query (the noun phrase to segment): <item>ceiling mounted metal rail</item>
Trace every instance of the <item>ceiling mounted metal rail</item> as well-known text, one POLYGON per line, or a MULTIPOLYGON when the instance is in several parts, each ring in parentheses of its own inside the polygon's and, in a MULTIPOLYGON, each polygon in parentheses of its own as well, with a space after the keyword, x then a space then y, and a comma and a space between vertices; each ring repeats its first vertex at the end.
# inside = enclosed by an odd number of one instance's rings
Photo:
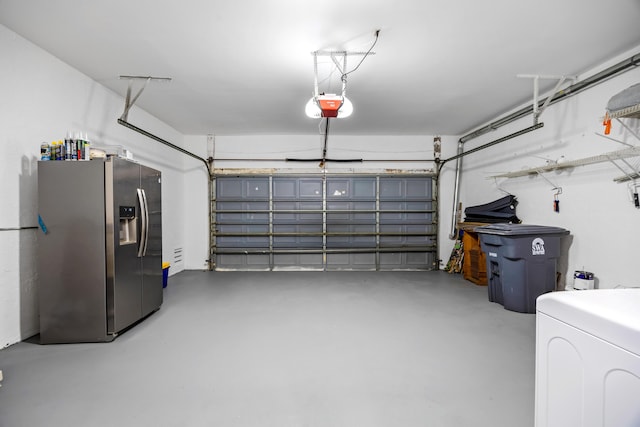
POLYGON ((209 174, 211 173, 209 161, 199 156, 169 142, 136 126, 120 118, 116 121, 121 125, 124 126, 158 142, 159 142, 184 154, 203 162, 209 174))
MULTIPOLYGON (((576 94, 588 88, 620 73, 640 65, 640 54, 636 54, 581 81, 575 83, 565 89, 558 91, 552 95, 550 100, 544 99, 539 101, 539 105, 550 105, 568 97, 576 94)), ((461 143, 465 143, 470 140, 497 129, 516 120, 526 116, 533 112, 533 106, 529 105, 489 124, 471 132, 460 138, 461 143)))
POLYGON ((530 132, 538 129, 544 126, 544 123, 541 122, 529 127, 505 136, 497 139, 485 144, 467 151, 457 154, 449 158, 442 160, 441 165, 449 161, 458 159, 465 156, 498 144, 517 137, 530 132))

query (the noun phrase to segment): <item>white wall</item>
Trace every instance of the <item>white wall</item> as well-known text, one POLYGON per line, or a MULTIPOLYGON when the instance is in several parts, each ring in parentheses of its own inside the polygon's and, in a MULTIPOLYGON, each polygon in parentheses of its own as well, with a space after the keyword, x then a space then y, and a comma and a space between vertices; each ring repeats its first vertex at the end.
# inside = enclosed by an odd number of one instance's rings
MULTIPOLYGON (((253 168, 266 171, 291 169, 300 172, 322 172, 318 162, 285 162, 287 158, 309 159, 321 158, 324 141, 322 136, 281 135, 248 136, 217 136, 207 149, 207 136, 185 136, 185 145, 191 151, 204 157, 214 154, 214 158, 225 159, 281 159, 272 161, 214 161, 214 167, 218 169, 234 169, 249 170, 253 168)), ((331 162, 326 163, 326 172, 369 172, 395 169, 419 171, 430 170, 434 167, 433 162, 393 162, 388 159, 433 159, 433 136, 343 136, 330 134, 327 145, 327 158, 338 159, 364 159, 364 162, 343 163, 331 162), (385 162, 366 162, 376 158, 385 162)), ((187 239, 186 269, 204 269, 208 257, 207 182, 206 172, 200 161, 186 160, 185 194, 189 211, 189 220, 185 222, 187 239)), ((440 235, 440 256, 446 262, 453 243, 448 239, 449 217, 445 214, 440 235)), ((457 137, 442 137, 442 158, 455 154, 457 137)), ((446 165, 441 176, 441 182, 445 189, 452 189, 453 165, 446 165)), ((449 190, 441 194, 440 208, 447 212, 453 202, 449 190)))
MULTIPOLYGON (((627 146, 596 136, 596 132, 603 133, 602 119, 608 101, 615 94, 640 81, 640 69, 636 68, 551 106, 542 115, 543 128, 468 156, 464 160, 461 194, 462 208, 488 202, 503 196, 498 186, 518 197, 517 213, 524 223, 558 226, 571 230, 571 237, 564 244, 569 245, 567 257, 561 261, 565 269, 564 284, 573 284, 573 271, 582 269, 596 273, 596 284, 603 288, 640 286, 635 267, 638 252, 637 241, 640 236, 640 212, 630 201, 626 184, 613 183, 613 179, 623 173, 610 163, 577 167, 568 171, 556 171, 543 174, 553 185, 538 176, 493 180, 490 176, 498 173, 545 165, 546 159, 557 160, 561 155, 570 161, 622 149, 627 146), (562 187, 559 213, 553 212, 554 186, 562 187)), ((532 125, 534 119, 529 116, 464 145, 467 150, 532 125)), ((637 146, 640 142, 614 121, 611 136, 637 146)), ((607 66, 627 58, 638 51, 637 49, 610 61, 607 66)), ((628 124, 638 130, 638 119, 626 119, 628 124)), ((583 79, 604 68, 600 67, 578 78, 583 79)), ((638 168, 640 158, 634 158, 629 161, 638 168)), ((560 73, 565 70, 552 70, 560 73)))
MULTIPOLYGON (((183 214, 183 156, 172 150, 117 124, 116 120, 122 113, 125 102, 122 98, 4 27, 0 25, 0 52, 5 60, 0 68, 0 89, 4 102, 0 102, 0 207, 0 229, 14 229, 37 226, 37 164, 41 142, 63 139, 68 130, 87 132, 95 145, 120 145, 130 149, 138 162, 160 169, 163 174, 163 250, 165 259, 171 262, 174 249, 184 246, 183 214)), ((39 230, 0 231, 0 349, 39 332, 37 297, 39 279, 36 269, 36 237, 39 230)), ((183 142, 180 134, 144 112, 134 108, 129 115, 129 121, 136 125, 179 145, 183 142)))

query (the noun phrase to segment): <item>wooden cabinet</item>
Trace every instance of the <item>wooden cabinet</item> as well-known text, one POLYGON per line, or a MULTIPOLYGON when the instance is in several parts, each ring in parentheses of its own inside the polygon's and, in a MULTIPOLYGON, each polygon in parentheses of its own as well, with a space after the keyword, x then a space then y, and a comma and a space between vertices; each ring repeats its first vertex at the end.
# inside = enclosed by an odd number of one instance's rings
POLYGON ((475 227, 487 224, 482 223, 466 223, 464 222, 459 224, 459 229, 463 230, 463 234, 462 239, 464 256, 462 273, 464 278, 478 285, 487 286, 486 258, 484 253, 481 249, 479 235, 473 231, 475 227))

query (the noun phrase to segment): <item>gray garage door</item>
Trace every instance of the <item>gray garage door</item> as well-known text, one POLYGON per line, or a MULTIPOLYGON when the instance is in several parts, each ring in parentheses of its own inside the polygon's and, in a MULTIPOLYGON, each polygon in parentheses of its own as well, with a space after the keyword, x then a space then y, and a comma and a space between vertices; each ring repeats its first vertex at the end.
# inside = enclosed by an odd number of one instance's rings
POLYGON ((398 176, 376 175, 284 175, 216 176, 213 212, 212 254, 216 269, 249 270, 264 269, 363 270, 390 270, 395 269, 430 270, 436 267, 436 237, 434 187, 434 177, 425 175, 398 176))

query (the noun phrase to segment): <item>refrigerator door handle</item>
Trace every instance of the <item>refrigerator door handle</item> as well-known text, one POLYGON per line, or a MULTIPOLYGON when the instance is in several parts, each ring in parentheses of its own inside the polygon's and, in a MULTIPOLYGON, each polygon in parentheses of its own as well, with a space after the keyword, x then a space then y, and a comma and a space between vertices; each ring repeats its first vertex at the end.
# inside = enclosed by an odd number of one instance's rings
POLYGON ((149 231, 149 211, 148 204, 146 196, 146 193, 144 189, 142 189, 142 195, 144 203, 144 227, 145 231, 144 240, 144 245, 143 256, 146 256, 147 249, 148 245, 149 231))
POLYGON ((144 196, 144 190, 137 188, 137 195, 140 208, 141 226, 140 241, 138 247, 137 257, 141 257, 144 256, 146 247, 147 233, 148 216, 146 210, 146 199, 144 196))

